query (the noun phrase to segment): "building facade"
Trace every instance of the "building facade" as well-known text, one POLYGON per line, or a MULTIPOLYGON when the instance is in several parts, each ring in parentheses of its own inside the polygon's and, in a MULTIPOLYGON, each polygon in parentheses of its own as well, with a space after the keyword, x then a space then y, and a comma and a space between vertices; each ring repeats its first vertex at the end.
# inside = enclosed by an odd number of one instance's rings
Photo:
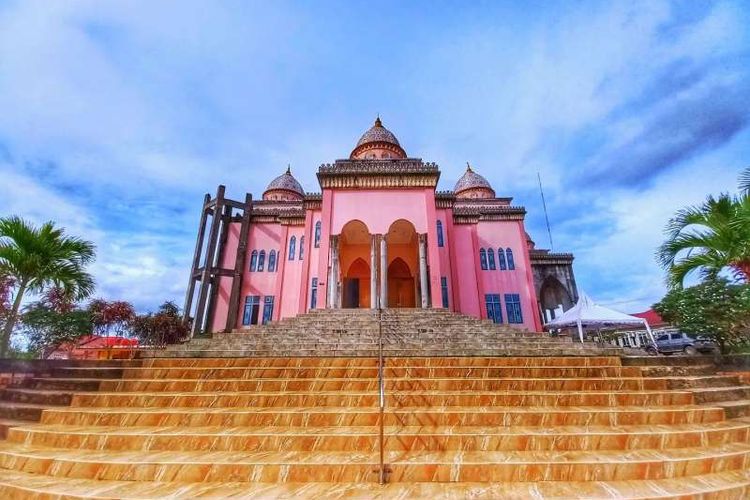
POLYGON ((378 120, 360 139, 348 158, 319 166, 320 193, 306 193, 289 169, 271 182, 259 201, 248 194, 243 202, 226 199, 221 185, 214 198, 206 194, 185 303, 185 315, 192 318, 194 331, 220 331, 292 317, 313 309, 332 308, 442 308, 538 332, 546 320, 575 303, 577 296, 571 254, 557 254, 535 248, 524 227, 525 208, 511 205, 512 198, 497 196, 487 180, 469 166, 452 191, 436 191, 440 173, 437 165, 409 157, 394 135, 378 120))

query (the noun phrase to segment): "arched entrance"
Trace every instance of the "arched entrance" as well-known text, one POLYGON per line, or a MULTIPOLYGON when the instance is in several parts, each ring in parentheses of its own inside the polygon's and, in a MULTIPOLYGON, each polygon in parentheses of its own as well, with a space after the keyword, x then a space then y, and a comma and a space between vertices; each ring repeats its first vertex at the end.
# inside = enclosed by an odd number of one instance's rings
POLYGON ((350 308, 370 307, 371 301, 371 270, 369 265, 371 248, 371 237, 367 227, 364 223, 358 220, 351 220, 343 227, 340 237, 340 264, 341 274, 340 278, 341 290, 341 307, 350 308))
POLYGON ((420 297, 418 272, 419 266, 418 236, 414 227, 409 221, 401 219, 394 222, 390 227, 386 236, 388 263, 387 273, 388 291, 388 302, 387 307, 416 307, 418 297, 420 297))
POLYGON ((544 322, 550 321, 572 307, 573 303, 570 295, 567 289, 561 284, 559 280, 553 277, 548 277, 543 283, 540 289, 539 305, 541 309, 544 322))
POLYGON ((389 307, 397 307, 411 308, 416 307, 416 280, 405 261, 401 258, 397 256, 390 264, 388 268, 388 303, 389 307))

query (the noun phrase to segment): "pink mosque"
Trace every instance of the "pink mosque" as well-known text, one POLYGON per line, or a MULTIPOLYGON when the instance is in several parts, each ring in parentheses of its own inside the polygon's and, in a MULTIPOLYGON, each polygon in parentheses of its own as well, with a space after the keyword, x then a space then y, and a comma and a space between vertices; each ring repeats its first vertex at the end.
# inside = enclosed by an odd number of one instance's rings
POLYGON ((469 166, 451 191, 436 191, 441 172, 436 164, 409 157, 395 136, 377 119, 358 141, 348 158, 318 167, 319 193, 306 193, 289 169, 271 181, 260 201, 247 194, 244 201, 226 199, 221 185, 215 197, 205 196, 185 304, 185 315, 193 318, 193 331, 222 331, 288 318, 318 308, 440 308, 540 332, 543 323, 574 304, 578 297, 572 267, 573 256, 536 249, 524 226, 525 208, 512 205, 512 197, 498 197, 489 182, 469 166))

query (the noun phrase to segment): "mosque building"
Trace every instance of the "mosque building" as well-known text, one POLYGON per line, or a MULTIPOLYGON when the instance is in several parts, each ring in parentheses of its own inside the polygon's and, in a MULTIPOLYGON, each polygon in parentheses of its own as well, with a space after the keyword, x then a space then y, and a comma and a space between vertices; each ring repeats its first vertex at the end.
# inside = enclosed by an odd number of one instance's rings
POLYGON ((436 164, 409 157, 394 134, 379 119, 362 135, 348 158, 320 166, 317 175, 321 190, 317 193, 307 193, 289 170, 272 180, 259 201, 248 194, 243 202, 224 198, 224 186, 220 186, 215 197, 205 196, 185 305, 185 315, 193 318, 194 331, 224 331, 286 318, 320 308, 439 308, 539 332, 543 323, 578 300, 571 255, 537 249, 524 228, 525 208, 512 205, 511 197, 498 197, 489 182, 469 165, 452 191, 436 191, 441 171, 436 164))

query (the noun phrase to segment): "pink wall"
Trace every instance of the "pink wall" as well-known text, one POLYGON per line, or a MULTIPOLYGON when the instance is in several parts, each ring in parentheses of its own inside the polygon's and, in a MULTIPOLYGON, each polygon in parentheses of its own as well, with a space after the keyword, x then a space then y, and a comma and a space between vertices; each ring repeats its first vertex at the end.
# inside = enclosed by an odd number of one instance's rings
POLYGON ((474 243, 474 225, 453 224, 453 236, 449 241, 453 255, 455 255, 454 263, 455 274, 458 278, 452 284, 457 291, 459 300, 457 307, 460 312, 477 317, 487 317, 480 305, 478 297, 478 283, 477 260, 472 257, 476 255, 474 243))
MULTIPOLYGON (((299 312, 299 296, 301 289, 301 285, 304 265, 304 261, 299 259, 301 237, 305 235, 305 228, 302 226, 288 226, 288 232, 286 242, 286 251, 283 252, 284 258, 284 265, 281 271, 283 281, 281 287, 277 300, 277 304, 280 304, 279 313, 274 312, 279 318, 283 318, 296 316, 299 312), (288 248, 292 237, 296 237, 294 260, 289 260, 288 248)), ((305 247, 304 259, 310 258, 307 238, 305 238, 305 247)))
POLYGON ((332 204, 331 211, 331 228, 329 234, 340 234, 344 225, 354 219, 362 221, 367 227, 370 234, 386 234, 394 221, 401 219, 405 219, 413 224, 417 233, 424 233, 429 230, 427 206, 430 199, 434 206, 434 190, 418 189, 351 190, 338 190, 330 192, 332 204))

